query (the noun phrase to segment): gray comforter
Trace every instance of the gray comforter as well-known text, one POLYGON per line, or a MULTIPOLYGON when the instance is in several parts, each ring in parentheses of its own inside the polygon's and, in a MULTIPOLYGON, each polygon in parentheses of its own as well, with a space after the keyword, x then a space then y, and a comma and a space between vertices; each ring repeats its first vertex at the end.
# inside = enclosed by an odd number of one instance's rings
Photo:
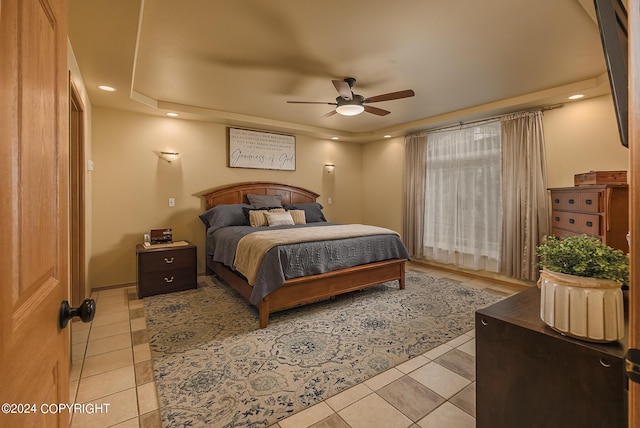
MULTIPOLYGON (((266 254, 257 276, 253 289, 250 302, 255 305, 265 296, 282 285, 287 279, 333 271, 373 262, 396 258, 409 258, 406 248, 400 238, 395 233, 353 238, 282 245, 270 249, 266 254)), ((245 235, 256 231, 274 229, 267 227, 229 226, 207 233, 206 247, 207 259, 222 263, 228 267, 233 268, 237 243, 245 235)), ((292 226, 278 226, 277 228, 323 227, 336 223, 318 222, 292 226)))

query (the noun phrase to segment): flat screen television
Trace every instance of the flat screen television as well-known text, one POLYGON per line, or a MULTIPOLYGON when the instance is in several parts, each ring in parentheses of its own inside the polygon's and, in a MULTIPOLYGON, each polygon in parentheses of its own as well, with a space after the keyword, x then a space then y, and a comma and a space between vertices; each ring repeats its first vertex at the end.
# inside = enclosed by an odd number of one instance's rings
POLYGON ((628 147, 628 44, 627 21, 627 12, 622 0, 594 0, 595 7, 609 78, 621 142, 623 146, 628 147))

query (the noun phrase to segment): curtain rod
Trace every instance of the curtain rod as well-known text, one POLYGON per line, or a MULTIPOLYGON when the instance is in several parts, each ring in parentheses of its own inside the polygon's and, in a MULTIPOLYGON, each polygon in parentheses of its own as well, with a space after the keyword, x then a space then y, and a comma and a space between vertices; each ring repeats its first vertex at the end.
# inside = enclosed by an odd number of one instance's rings
POLYGON ((436 132, 443 131, 456 128, 460 128, 464 126, 477 124, 479 123, 492 121, 504 117, 515 114, 522 113, 538 111, 545 112, 543 111, 551 110, 564 107, 564 104, 559 103, 561 104, 557 104, 529 109, 516 112, 507 113, 486 118, 465 122, 461 121, 457 124, 453 125, 447 125, 439 128, 427 129, 423 131, 428 133, 432 132, 436 132))

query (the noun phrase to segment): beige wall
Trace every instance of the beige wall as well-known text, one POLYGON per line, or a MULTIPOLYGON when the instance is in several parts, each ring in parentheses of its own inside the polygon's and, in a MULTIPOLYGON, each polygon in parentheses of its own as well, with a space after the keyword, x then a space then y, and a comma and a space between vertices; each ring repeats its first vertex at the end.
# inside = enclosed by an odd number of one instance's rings
MULTIPOLYGON (((568 103, 562 108, 546 111, 543 118, 547 156, 548 187, 573 186, 573 174, 594 170, 628 170, 628 150, 620 145, 612 99, 609 95, 586 100, 568 103)), ((369 143, 363 146, 364 218, 365 222, 387 227, 402 232, 402 179, 404 160, 404 138, 397 138, 369 143)))
MULTIPOLYGON (((321 194, 319 201, 325 206, 325 212, 330 221, 367 223, 402 231, 402 198, 404 154, 404 138, 400 137, 371 142, 363 145, 315 139, 303 136, 296 136, 297 170, 292 172, 230 168, 226 167, 226 126, 208 123, 158 117, 104 108, 93 107, 92 154, 96 169, 92 174, 92 234, 88 284, 93 288, 135 282, 135 245, 141 242, 143 234, 153 227, 172 227, 176 239, 187 239, 198 245, 198 272, 204 271, 204 227, 197 217, 203 208, 199 193, 210 188, 234 182, 264 180, 289 183, 308 188, 321 194), (177 151, 182 155, 179 161, 168 163, 159 159, 154 153, 162 150, 177 151), (327 162, 337 165, 333 174, 324 174, 323 165, 327 162), (169 197, 176 198, 176 207, 168 207, 169 197)), ((573 174, 591 170, 628 169, 628 151, 620 146, 611 98, 607 96, 568 104, 563 108, 545 112, 544 121, 548 163, 549 187, 573 185, 573 174)))
POLYGON ((621 145, 619 137, 613 102, 611 96, 605 96, 567 104, 563 108, 548 111, 544 113, 544 124, 548 171, 548 187, 574 186, 574 174, 595 170, 629 170, 628 150, 621 145))
POLYGON ((281 182, 298 185, 321 194, 319 201, 325 206, 325 213, 330 221, 345 222, 362 222, 362 145, 315 139, 303 136, 296 136, 296 171, 277 171, 226 167, 226 127, 216 124, 152 116, 104 108, 94 107, 92 127, 94 161, 92 202, 93 210, 93 240, 88 281, 93 288, 134 282, 136 274, 135 247, 150 228, 172 227, 175 240, 188 239, 198 246, 198 272, 204 272, 204 227, 197 216, 203 211, 202 199, 197 195, 208 189, 230 183, 261 180, 281 182), (177 151, 182 155, 178 161, 168 163, 158 158, 155 153, 161 151, 177 151), (333 163, 337 166, 332 174, 325 174, 323 168, 324 163, 333 163), (175 198, 175 207, 168 207, 169 197, 175 198), (332 204, 328 204, 327 197, 332 197, 332 204))
POLYGON ((404 157, 404 137, 399 137, 369 143, 363 146, 363 165, 364 199, 364 222, 382 227, 386 227, 402 233, 402 215, 403 211, 402 200, 404 157))

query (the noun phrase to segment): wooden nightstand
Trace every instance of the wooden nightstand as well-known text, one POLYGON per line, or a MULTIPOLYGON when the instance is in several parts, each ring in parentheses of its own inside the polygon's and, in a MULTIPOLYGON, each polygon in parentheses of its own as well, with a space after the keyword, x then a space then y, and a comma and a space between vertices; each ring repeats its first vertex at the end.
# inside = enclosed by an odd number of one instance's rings
POLYGON ((137 260, 137 289, 139 298, 159 294, 197 288, 197 271, 196 253, 197 247, 188 241, 180 241, 186 244, 170 246, 162 244, 147 247, 141 244, 136 246, 137 260))

